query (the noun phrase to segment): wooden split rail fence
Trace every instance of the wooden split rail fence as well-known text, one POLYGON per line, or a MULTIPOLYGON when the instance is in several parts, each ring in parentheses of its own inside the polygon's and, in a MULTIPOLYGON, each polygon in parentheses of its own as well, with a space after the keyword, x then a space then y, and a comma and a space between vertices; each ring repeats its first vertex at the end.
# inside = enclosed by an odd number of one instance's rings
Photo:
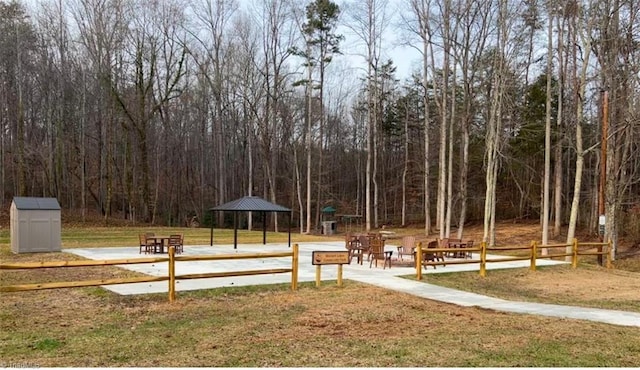
POLYGON ((96 280, 65 282, 57 282, 0 286, 0 292, 10 292, 81 287, 147 282, 168 281, 169 297, 170 302, 175 302, 175 280, 181 280, 224 277, 287 273, 291 273, 291 289, 296 291, 298 280, 298 260, 299 248, 298 244, 294 244, 291 252, 280 252, 208 255, 190 256, 176 256, 174 247, 169 248, 168 257, 155 257, 113 260, 33 262, 19 263, 0 263, 0 270, 27 269, 62 268, 120 265, 168 262, 168 276, 151 276, 96 280), (175 263, 181 261, 213 261, 246 259, 277 258, 292 257, 292 268, 232 271, 175 275, 175 263))
POLYGON ((498 247, 488 247, 486 242, 482 242, 479 247, 467 248, 423 248, 419 242, 416 251, 416 279, 422 280, 422 268, 427 266, 480 263, 480 268, 479 272, 482 277, 486 276, 486 263, 493 262, 530 261, 530 270, 536 271, 536 259, 548 259, 562 257, 571 257, 571 263, 573 268, 577 267, 578 256, 594 255, 597 256, 606 256, 606 267, 611 269, 612 251, 612 243, 580 242, 575 238, 571 244, 553 244, 541 245, 534 241, 528 246, 498 247), (467 259, 440 261, 435 260, 433 261, 422 262, 424 253, 434 254, 447 252, 457 253, 462 252, 479 252, 479 259, 467 259), (530 250, 529 256, 514 256, 495 258, 487 258, 487 251, 517 251, 520 250, 530 250), (544 255, 539 253, 544 249, 559 248, 571 249, 571 252, 548 254, 544 255))

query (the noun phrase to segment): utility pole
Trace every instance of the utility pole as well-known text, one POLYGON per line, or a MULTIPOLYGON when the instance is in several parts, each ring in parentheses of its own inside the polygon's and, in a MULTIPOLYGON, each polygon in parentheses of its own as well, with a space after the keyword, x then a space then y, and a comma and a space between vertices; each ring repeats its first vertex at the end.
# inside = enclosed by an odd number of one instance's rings
MULTIPOLYGON (((605 230, 605 225, 606 221, 605 216, 605 198, 606 176, 606 159, 607 147, 608 125, 608 90, 603 91, 602 114, 602 132, 601 153, 600 170, 599 193, 599 202, 598 206, 599 218, 598 222, 600 242, 604 242, 605 230)), ((603 266, 603 257, 601 254, 597 256, 599 265, 603 266)), ((597 249, 600 253, 602 250, 602 246, 597 249)))

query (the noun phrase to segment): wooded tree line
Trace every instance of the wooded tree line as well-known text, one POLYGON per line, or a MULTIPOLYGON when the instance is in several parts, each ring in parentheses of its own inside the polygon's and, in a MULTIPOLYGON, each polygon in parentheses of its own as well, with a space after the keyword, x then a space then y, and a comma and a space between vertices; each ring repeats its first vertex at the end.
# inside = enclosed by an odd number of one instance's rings
POLYGON ((294 209, 295 227, 310 233, 318 228, 322 208, 330 204, 343 214, 363 214, 367 229, 390 225, 424 224, 426 233, 448 236, 454 227, 461 236, 468 221, 485 223, 485 240, 493 244, 495 221, 503 219, 539 219, 544 228, 542 239, 559 235, 564 226, 570 240, 578 226, 597 232, 598 215, 606 211, 606 236, 615 240, 633 224, 632 212, 640 202, 640 7, 636 0, 385 0, 299 2, 290 0, 42 0, 34 3, 0 0, 0 194, 5 208, 14 196, 54 196, 66 210, 99 211, 105 219, 124 218, 134 221, 178 226, 195 215, 203 222, 209 208, 246 195, 256 195, 294 209), (410 77, 399 78, 389 45, 393 41, 412 46, 422 55, 410 77), (606 149, 601 145, 606 122, 606 149), (359 67, 346 54, 360 58, 359 67))

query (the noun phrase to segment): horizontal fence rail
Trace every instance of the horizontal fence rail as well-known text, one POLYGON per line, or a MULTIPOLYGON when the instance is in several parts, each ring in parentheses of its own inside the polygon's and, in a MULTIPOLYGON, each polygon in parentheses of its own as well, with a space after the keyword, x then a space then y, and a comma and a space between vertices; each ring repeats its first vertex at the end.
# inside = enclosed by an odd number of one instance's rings
POLYGON ((150 276, 110 279, 79 281, 24 284, 4 286, 0 286, 0 292, 10 292, 83 287, 148 282, 169 281, 169 302, 175 302, 175 281, 180 280, 257 275, 284 273, 291 273, 291 290, 297 290, 298 276, 299 250, 298 244, 294 244, 291 252, 248 253, 242 254, 203 255, 193 256, 176 256, 174 247, 169 248, 168 257, 124 259, 89 261, 63 261, 41 262, 9 263, 0 263, 0 270, 87 267, 168 262, 168 276, 150 276), (175 275, 175 263, 182 261, 213 261, 268 258, 281 258, 284 257, 292 257, 292 268, 230 271, 210 273, 189 274, 175 275))
POLYGON ((528 246, 496 247, 488 247, 486 243, 482 242, 480 247, 466 248, 423 248, 420 242, 416 249, 416 258, 415 262, 416 276, 418 280, 422 279, 422 267, 452 264, 468 264, 479 263, 480 267, 479 272, 482 277, 486 276, 486 263, 491 262, 495 263, 504 262, 523 261, 530 260, 530 270, 536 271, 536 259, 547 259, 565 257, 571 257, 572 267, 576 269, 577 265, 578 256, 583 256, 594 255, 606 257, 606 267, 611 269, 612 249, 612 244, 610 240, 608 243, 584 242, 579 243, 576 238, 571 244, 539 244, 535 240, 528 246), (423 261, 424 254, 453 253, 465 253, 468 252, 479 252, 479 259, 450 260, 442 261, 433 260, 427 261, 423 261), (487 251, 520 251, 523 250, 529 250, 528 256, 513 256, 497 258, 487 258, 487 251), (551 248, 564 248, 571 252, 548 254, 541 251, 546 251, 551 248))

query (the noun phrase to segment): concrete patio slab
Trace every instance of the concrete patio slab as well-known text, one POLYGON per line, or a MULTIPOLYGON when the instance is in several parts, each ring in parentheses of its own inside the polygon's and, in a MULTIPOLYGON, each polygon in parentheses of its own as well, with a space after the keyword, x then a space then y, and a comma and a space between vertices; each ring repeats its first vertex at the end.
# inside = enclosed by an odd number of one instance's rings
MULTIPOLYGON (((287 268, 291 268, 291 258, 275 258, 209 261, 180 261, 176 263, 176 275, 199 273, 287 268)), ((176 291, 206 289, 223 287, 283 283, 291 282, 290 274, 262 275, 187 280, 177 281, 176 291)), ((286 244, 271 243, 266 245, 258 244, 243 244, 234 249, 232 245, 198 246, 185 246, 183 256, 249 253, 282 252, 291 251, 286 244)), ((344 242, 314 242, 312 243, 299 243, 299 282, 315 281, 315 267, 311 262, 312 251, 344 251, 344 242)), ((415 268, 394 265, 391 269, 379 267, 369 267, 367 260, 361 265, 356 264, 355 259, 351 265, 344 265, 343 278, 361 281, 369 276, 399 276, 415 274, 415 268)), ((107 248, 66 249, 65 252, 72 253, 90 259, 99 260, 122 259, 133 259, 149 255, 140 255, 138 247, 111 247, 107 248)), ((168 284, 164 282, 125 284, 104 286, 104 288, 123 295, 168 292, 168 284)), ((168 262, 130 265, 119 265, 123 268, 153 276, 168 276, 168 262)), ((423 270, 423 274, 443 273, 461 271, 479 271, 479 263, 440 266, 423 270)), ((521 268, 529 266, 529 261, 511 261, 502 263, 493 262, 487 263, 487 269, 521 268)), ((337 267, 330 265, 322 268, 322 280, 337 280, 337 267)), ((563 263, 558 261, 538 260, 537 265, 541 266, 563 263)), ((386 250, 397 252, 397 247, 388 244, 386 250)), ((507 258, 492 255, 491 258, 507 258)))
MULTIPOLYGON (((535 303, 510 301, 457 290, 399 277, 415 274, 415 268, 394 266, 392 268, 370 267, 366 261, 361 265, 356 264, 344 265, 343 272, 343 279, 348 279, 429 299, 469 307, 476 306, 498 311, 594 321, 617 325, 640 327, 640 313, 535 303)), ((271 269, 291 267, 291 258, 269 258, 267 259, 252 259, 196 262, 180 261, 176 264, 176 274, 271 269)), ((262 275, 188 280, 176 281, 176 290, 181 291, 264 284, 289 283, 292 274, 271 274, 262 275)), ((286 244, 249 245, 244 243, 234 250, 232 245, 200 246, 185 246, 183 255, 202 255, 290 251, 286 244)), ((344 242, 315 242, 313 243, 299 243, 299 282, 315 281, 315 267, 311 262, 312 251, 344 251, 344 242)), ((109 248, 67 249, 63 251, 96 260, 119 259, 129 259, 141 257, 137 247, 117 247, 109 248)), ((168 292, 168 282, 153 282, 104 286, 104 288, 123 295, 133 294, 164 293, 168 292)), ((122 265, 119 267, 154 276, 167 276, 168 262, 133 265, 122 265)), ((479 270, 479 263, 439 266, 435 269, 423 270, 423 274, 431 274, 479 270)), ((529 267, 529 261, 487 262, 487 269, 524 268, 529 267)), ((322 266, 322 281, 337 279, 337 266, 322 266)), ((536 260, 536 266, 558 265, 566 262, 546 260, 536 260)), ((386 249, 396 252, 396 246, 388 245, 386 249)), ((492 255, 486 258, 497 259, 508 257, 492 255)))

